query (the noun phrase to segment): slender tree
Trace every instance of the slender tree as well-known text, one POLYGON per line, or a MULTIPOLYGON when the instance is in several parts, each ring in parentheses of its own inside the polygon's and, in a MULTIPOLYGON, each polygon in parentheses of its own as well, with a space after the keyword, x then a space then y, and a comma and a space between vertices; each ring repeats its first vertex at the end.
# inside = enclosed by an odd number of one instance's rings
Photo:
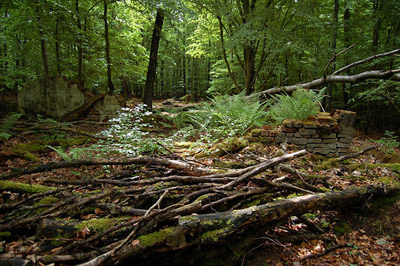
POLYGON ((104 19, 105 47, 106 58, 107 70, 107 78, 109 90, 109 94, 112 95, 114 91, 114 86, 112 80, 111 67, 110 48, 109 34, 108 21, 107 15, 108 9, 108 5, 107 0, 103 0, 104 8, 104 14, 103 19, 104 19))
POLYGON ((143 103, 147 105, 148 110, 152 111, 153 90, 156 77, 157 61, 158 51, 162 28, 165 14, 163 10, 158 10, 157 13, 153 31, 152 39, 151 43, 149 63, 148 68, 145 86, 143 96, 143 103))

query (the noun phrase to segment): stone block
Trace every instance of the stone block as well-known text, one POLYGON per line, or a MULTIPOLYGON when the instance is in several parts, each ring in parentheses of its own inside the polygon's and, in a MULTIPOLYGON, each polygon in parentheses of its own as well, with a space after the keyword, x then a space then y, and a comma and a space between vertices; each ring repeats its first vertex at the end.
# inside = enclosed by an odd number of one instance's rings
POLYGON ((270 144, 274 142, 275 140, 275 138, 271 137, 260 137, 259 140, 260 142, 266 144, 270 144))
POLYGON ((288 138, 292 138, 295 137, 295 133, 286 133, 286 135, 288 138))
POLYGON ((296 132, 294 136, 294 137, 299 138, 301 138, 302 137, 299 132, 296 132))
POLYGON ((291 127, 293 128, 288 128, 284 127, 282 130, 283 132, 290 133, 295 133, 299 130, 298 129, 291 127))
POLYGON ((316 134, 316 130, 314 129, 308 129, 303 128, 299 129, 299 131, 300 135, 304 136, 307 135, 311 135, 309 136, 316 134))
POLYGON ((308 140, 304 138, 295 138, 293 142, 294 144, 298 145, 302 145, 307 144, 308 140))
POLYGON ((339 148, 338 151, 340 153, 348 153, 350 150, 351 149, 339 148))
POLYGON ((327 147, 332 150, 335 150, 336 152, 337 144, 338 143, 331 143, 333 144, 328 144, 327 147))
POLYGON ((298 122, 294 122, 293 126, 296 128, 302 128, 303 127, 303 123, 300 121, 296 121, 298 122))
POLYGON ((326 155, 330 153, 330 150, 329 149, 321 148, 316 148, 312 151, 315 153, 322 154, 322 155, 326 155))
POLYGON ((274 130, 270 130, 269 132, 269 136, 272 137, 276 137, 278 135, 278 131, 274 130))
POLYGON ((318 138, 316 139, 308 139, 308 143, 312 144, 321 143, 323 142, 322 139, 318 138))
POLYGON ((306 123, 303 125, 304 129, 316 129, 318 128, 318 124, 314 123, 306 123))
POLYGON ((269 135, 269 131, 267 130, 262 130, 260 135, 264 137, 270 136, 269 135))
POLYGON ((321 142, 329 144, 336 143, 337 143, 337 139, 323 139, 323 141, 321 142))
POLYGON ((350 148, 351 144, 349 143, 343 143, 339 142, 338 144, 337 142, 337 147, 340 148, 346 148, 346 149, 350 148))
POLYGON ((323 135, 327 135, 332 133, 332 130, 329 124, 321 124, 319 128, 317 130, 318 134, 323 135))
POLYGON ((246 139, 250 142, 258 142, 259 141, 258 137, 250 136, 246 136, 246 139))
POLYGON ((287 138, 285 134, 283 133, 279 133, 275 138, 276 143, 279 143, 286 142, 287 138))
POLYGON ((285 128, 293 128, 293 122, 290 120, 287 119, 283 121, 282 124, 284 127, 285 128))
POLYGON ((251 131, 251 135, 254 137, 260 136, 262 131, 264 130, 260 129, 254 129, 251 131))
POLYGON ((330 133, 332 134, 324 135, 319 136, 324 139, 336 139, 337 136, 336 133, 330 133))
POLYGON ((313 149, 318 148, 322 148, 327 149, 327 145, 325 144, 319 143, 321 144, 309 144, 311 143, 307 144, 307 148, 313 149))

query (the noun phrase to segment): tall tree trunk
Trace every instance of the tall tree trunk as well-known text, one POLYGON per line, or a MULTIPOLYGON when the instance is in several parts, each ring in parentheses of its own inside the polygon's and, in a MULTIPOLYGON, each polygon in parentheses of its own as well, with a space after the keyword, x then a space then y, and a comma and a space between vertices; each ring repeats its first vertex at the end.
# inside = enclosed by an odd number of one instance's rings
POLYGON ((44 76, 47 77, 49 76, 49 71, 48 52, 46 46, 46 41, 44 37, 44 34, 41 19, 41 12, 39 0, 36 0, 36 16, 38 25, 40 41, 41 45, 41 53, 43 65, 44 76))
POLYGON ((246 95, 249 95, 254 92, 254 85, 256 80, 254 79, 256 78, 255 73, 255 60, 256 52, 254 48, 250 45, 246 45, 244 49, 244 58, 245 78, 245 83, 246 95))
POLYGON ((59 24, 60 18, 57 14, 55 29, 55 46, 56 56, 57 72, 60 77, 61 75, 61 70, 60 53, 60 43, 59 28, 59 24))
POLYGON ((79 9, 79 0, 75 1, 76 20, 78 31, 77 37, 78 53, 78 60, 77 79, 78 85, 81 89, 82 88, 84 87, 83 74, 83 55, 82 36, 82 27, 79 9))
POLYGON ((183 94, 186 95, 187 93, 188 83, 187 85, 186 68, 186 35, 184 30, 183 35, 183 61, 182 59, 183 66, 183 70, 182 68, 183 74, 183 84, 184 88, 183 94))
MULTIPOLYGON (((337 45, 338 25, 339 4, 339 0, 334 0, 333 24, 331 47, 332 52, 335 53, 336 51, 337 45)), ((332 83, 327 85, 326 97, 324 98, 325 104, 324 103, 325 109, 325 110, 330 111, 332 108, 332 92, 336 84, 332 83)), ((335 71, 336 67, 336 63, 333 63, 332 67, 332 71, 335 71)))
MULTIPOLYGON (((344 43, 345 47, 349 47, 351 43, 350 26, 350 12, 349 8, 346 8, 343 19, 344 19, 343 32, 344 30, 344 43)), ((343 83, 342 92, 342 99, 344 110, 345 108, 346 110, 349 98, 349 97, 348 93, 346 89, 346 85, 344 84, 343 83)), ((348 64, 348 60, 346 58, 345 61, 346 65, 348 64)))
POLYGON ((114 86, 112 82, 111 67, 110 51, 109 32, 108 26, 107 15, 108 7, 107 0, 103 0, 104 6, 104 16, 105 36, 105 44, 106 42, 105 49, 106 54, 107 72, 107 77, 109 90, 109 94, 112 95, 114 91, 114 86))
POLYGON ((152 111, 152 104, 153 94, 154 82, 156 77, 157 59, 159 44, 164 17, 165 15, 163 10, 158 10, 157 13, 153 31, 152 39, 151 43, 150 56, 145 86, 144 90, 143 103, 147 105, 148 110, 152 111))

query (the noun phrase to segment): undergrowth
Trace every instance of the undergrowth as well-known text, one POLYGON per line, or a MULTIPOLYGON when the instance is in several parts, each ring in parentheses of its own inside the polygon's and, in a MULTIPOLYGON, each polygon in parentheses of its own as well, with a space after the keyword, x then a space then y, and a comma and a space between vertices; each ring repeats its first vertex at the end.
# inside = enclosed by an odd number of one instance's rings
POLYGON ((311 90, 299 88, 293 92, 291 96, 286 93, 277 95, 272 97, 274 101, 270 108, 269 113, 270 117, 277 123, 281 123, 285 119, 303 119, 307 118, 312 115, 316 115, 320 109, 320 105, 325 93, 325 89, 321 90, 317 93, 311 90))

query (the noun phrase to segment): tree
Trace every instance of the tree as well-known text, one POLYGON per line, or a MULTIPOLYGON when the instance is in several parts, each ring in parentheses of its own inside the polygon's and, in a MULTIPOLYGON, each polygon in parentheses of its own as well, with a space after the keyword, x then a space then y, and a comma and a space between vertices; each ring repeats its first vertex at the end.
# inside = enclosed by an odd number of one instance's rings
POLYGON ((104 26, 105 46, 106 61, 107 67, 107 79, 109 90, 110 95, 112 95, 114 91, 114 86, 112 80, 111 67, 110 48, 109 33, 107 16, 108 6, 107 0, 103 0, 104 12, 104 18, 103 16, 104 22, 104 26))
POLYGON ((150 52, 150 56, 147 74, 146 82, 144 90, 143 102, 147 107, 151 112, 152 108, 153 90, 156 76, 157 62, 158 51, 162 28, 165 14, 163 10, 157 10, 156 18, 155 20, 152 38, 150 52))

